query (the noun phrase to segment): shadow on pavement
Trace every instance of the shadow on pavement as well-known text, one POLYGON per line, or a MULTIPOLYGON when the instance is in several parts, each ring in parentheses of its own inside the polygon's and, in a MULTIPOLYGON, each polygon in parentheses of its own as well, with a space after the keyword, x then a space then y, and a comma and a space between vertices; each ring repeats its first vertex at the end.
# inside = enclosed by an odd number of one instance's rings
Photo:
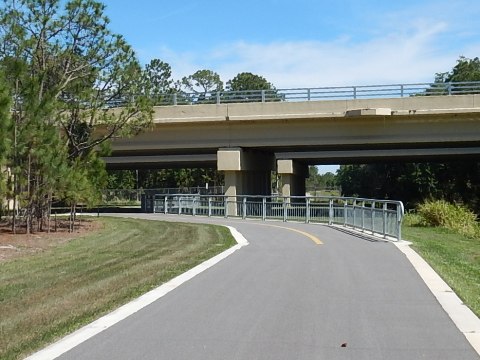
POLYGON ((391 241, 370 234, 366 234, 358 231, 342 227, 334 226, 329 226, 330 228, 350 235, 366 241, 377 243, 387 243, 391 241))

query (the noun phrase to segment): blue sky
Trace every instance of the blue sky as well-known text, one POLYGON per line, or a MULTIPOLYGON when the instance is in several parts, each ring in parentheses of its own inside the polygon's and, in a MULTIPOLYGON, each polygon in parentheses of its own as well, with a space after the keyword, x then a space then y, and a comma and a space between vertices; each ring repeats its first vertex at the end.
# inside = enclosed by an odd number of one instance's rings
POLYGON ((122 34, 135 49, 142 63, 158 58, 171 64, 175 80, 201 69, 209 69, 219 73, 224 83, 244 70, 264 76, 278 88, 405 83, 433 81, 435 72, 450 71, 460 55, 471 57, 480 56, 480 0, 404 0, 400 1, 376 0, 254 0, 232 1, 209 0, 205 1, 189 0, 176 1, 148 0, 104 0, 113 31, 122 34))
POLYGON ((145 0, 106 0, 106 13, 110 17, 112 30, 123 35, 136 50, 143 64, 154 58, 159 58, 171 64, 176 79, 204 68, 217 71, 225 82, 240 72, 249 71, 264 76, 278 88, 408 82, 432 81, 435 73, 450 70, 460 55, 471 57, 480 56, 480 28, 477 23, 480 16, 480 1, 466 0, 369 1, 353 0, 322 1, 318 0, 247 0, 230 2, 217 0, 200 1, 192 0, 175 1, 145 0))

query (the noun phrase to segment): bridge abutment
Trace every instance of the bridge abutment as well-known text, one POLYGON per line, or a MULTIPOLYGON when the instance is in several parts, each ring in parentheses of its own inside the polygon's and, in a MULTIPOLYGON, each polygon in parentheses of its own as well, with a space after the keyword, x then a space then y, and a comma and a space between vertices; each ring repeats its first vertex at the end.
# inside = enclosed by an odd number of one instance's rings
POLYGON ((228 202, 227 213, 230 216, 237 216, 236 197, 240 195, 271 195, 271 173, 274 167, 274 159, 272 154, 265 153, 237 148, 222 148, 217 151, 217 169, 224 172, 225 178, 225 194, 228 202))

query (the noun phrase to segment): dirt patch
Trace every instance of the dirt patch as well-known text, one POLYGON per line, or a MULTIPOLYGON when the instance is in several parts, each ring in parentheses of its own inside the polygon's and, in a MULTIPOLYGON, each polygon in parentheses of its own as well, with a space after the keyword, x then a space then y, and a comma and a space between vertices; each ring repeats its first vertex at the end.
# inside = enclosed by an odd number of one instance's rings
POLYGON ((52 220, 50 232, 46 230, 42 231, 38 231, 27 235, 25 227, 19 226, 16 234, 13 234, 11 225, 4 221, 0 221, 0 263, 12 259, 43 251, 47 249, 72 240, 81 236, 100 230, 103 226, 101 222, 94 219, 81 219, 81 221, 77 221, 73 232, 69 232, 69 225, 67 220, 57 220, 56 231, 52 220))

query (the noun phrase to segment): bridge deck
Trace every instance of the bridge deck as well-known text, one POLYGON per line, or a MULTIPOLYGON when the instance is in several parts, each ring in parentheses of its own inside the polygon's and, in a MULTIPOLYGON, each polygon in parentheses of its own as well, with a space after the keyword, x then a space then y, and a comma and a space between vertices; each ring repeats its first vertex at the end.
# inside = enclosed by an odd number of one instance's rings
POLYGON ((385 160, 404 160, 415 161, 429 159, 446 159, 471 156, 478 157, 480 152, 480 95, 461 95, 457 96, 431 96, 385 99, 255 103, 207 105, 165 106, 155 108, 153 129, 132 138, 114 140, 112 157, 106 159, 108 166, 120 168, 144 166, 154 167, 193 166, 215 166, 215 156, 218 149, 234 147, 254 149, 273 154, 280 158, 293 158, 306 163, 346 163, 385 160))

